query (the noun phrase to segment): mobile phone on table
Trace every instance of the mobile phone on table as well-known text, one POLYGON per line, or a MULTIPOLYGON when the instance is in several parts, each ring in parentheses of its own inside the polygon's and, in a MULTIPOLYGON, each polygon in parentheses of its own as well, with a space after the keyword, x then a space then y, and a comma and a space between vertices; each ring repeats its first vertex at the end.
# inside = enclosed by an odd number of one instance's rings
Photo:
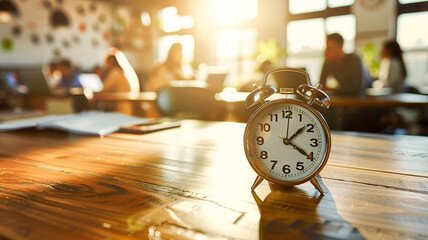
POLYGON ((136 125, 122 126, 120 129, 121 132, 131 133, 140 134, 149 133, 164 130, 178 127, 182 126, 180 121, 172 120, 155 120, 150 122, 136 125))

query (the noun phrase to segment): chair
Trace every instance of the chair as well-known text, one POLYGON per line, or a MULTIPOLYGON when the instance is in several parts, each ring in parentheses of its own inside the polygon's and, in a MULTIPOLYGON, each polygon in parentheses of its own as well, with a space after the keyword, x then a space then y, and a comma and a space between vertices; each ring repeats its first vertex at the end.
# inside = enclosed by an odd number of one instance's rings
POLYGON ((215 99, 215 93, 206 88, 193 86, 175 87, 170 86, 161 89, 158 93, 156 104, 159 111, 163 116, 167 116, 181 118, 188 118, 208 120, 223 120, 225 115, 225 107, 222 106, 223 102, 220 102, 215 99))

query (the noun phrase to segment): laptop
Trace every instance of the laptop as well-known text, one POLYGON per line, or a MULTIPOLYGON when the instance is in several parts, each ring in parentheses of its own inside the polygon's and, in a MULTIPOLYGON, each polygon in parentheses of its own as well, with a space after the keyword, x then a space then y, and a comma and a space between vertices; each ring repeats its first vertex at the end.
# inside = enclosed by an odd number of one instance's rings
POLYGON ((100 92, 103 88, 103 83, 97 74, 91 73, 80 73, 78 79, 79 77, 80 84, 81 84, 83 88, 88 88, 92 90, 94 92, 100 92))
POLYGON ((222 92, 224 83, 227 76, 227 73, 208 73, 206 81, 209 89, 213 90, 215 92, 222 92))
POLYGON ((18 76, 15 72, 11 71, 4 71, 0 72, 0 89, 4 91, 11 92, 19 92, 19 89, 18 76))
POLYGON ((51 92, 43 72, 41 68, 39 69, 23 69, 19 70, 18 74, 20 82, 25 85, 28 89, 28 93, 31 94, 35 94, 46 95, 51 94, 51 92))

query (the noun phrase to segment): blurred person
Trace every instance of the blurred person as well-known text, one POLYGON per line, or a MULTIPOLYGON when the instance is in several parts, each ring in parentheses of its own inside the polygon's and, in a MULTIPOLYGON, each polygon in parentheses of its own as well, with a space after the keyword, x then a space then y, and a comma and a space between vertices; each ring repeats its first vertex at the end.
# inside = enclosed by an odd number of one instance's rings
POLYGON ((194 80, 194 76, 188 77, 183 74, 182 65, 182 59, 183 55, 182 50, 182 45, 179 43, 174 43, 171 47, 168 54, 167 60, 163 63, 155 65, 155 66, 152 70, 150 78, 146 88, 147 91, 158 91, 162 88, 169 85, 171 81, 176 80, 194 80))
POLYGON ((402 51, 398 43, 394 40, 389 40, 391 41, 386 41, 383 45, 381 53, 381 62, 379 72, 379 79, 374 82, 374 87, 378 88, 387 87, 391 88, 393 92, 403 92, 405 89, 405 81, 407 74, 406 66, 405 65, 402 54, 402 51))
POLYGON ((80 73, 77 69, 69 59, 63 59, 56 65, 56 69, 61 73, 61 78, 56 86, 56 87, 60 88, 64 88, 67 89, 77 87, 81 87, 81 85, 78 78, 80 73))
POLYGON ((331 90, 331 95, 352 96, 364 95, 366 88, 371 84, 371 78, 368 69, 364 67, 361 58, 357 55, 353 53, 347 54, 343 51, 344 38, 338 33, 334 33, 327 36, 326 47, 324 54, 325 60, 322 70, 319 83, 323 85, 325 90, 331 90), (334 88, 329 88, 329 84, 327 82, 327 77, 333 77, 337 82, 337 86, 334 88))
MULTIPOLYGON (((134 70, 127 59, 123 52, 117 49, 112 49, 105 59, 106 71, 102 78, 104 86, 102 92, 131 92, 136 93, 140 92, 139 81, 137 76, 134 70)), ((132 104, 131 102, 119 102, 114 105, 114 110, 127 114, 132 115, 133 111, 132 104)))
POLYGON ((61 79, 61 75, 62 75, 58 68, 58 63, 57 61, 53 61, 48 65, 44 66, 42 70, 49 85, 49 86, 54 87, 58 85, 61 79))

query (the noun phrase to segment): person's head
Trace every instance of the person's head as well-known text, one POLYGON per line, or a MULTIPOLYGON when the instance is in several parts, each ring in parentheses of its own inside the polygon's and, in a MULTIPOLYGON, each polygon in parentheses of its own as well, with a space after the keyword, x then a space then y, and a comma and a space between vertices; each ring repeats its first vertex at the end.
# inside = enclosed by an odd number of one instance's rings
POLYGON ((389 41, 384 42, 381 53, 381 57, 384 58, 390 58, 394 57, 402 59, 402 51, 398 43, 394 40, 391 40, 389 41))
POLYGON ((174 43, 171 47, 169 51, 168 56, 166 62, 167 65, 172 66, 180 66, 182 59, 182 45, 179 43, 174 43))
POLYGON ((327 61, 329 61, 340 62, 343 58, 344 54, 343 49, 344 40, 342 36, 338 33, 335 33, 327 35, 326 46, 325 52, 324 55, 327 61))
POLYGON ((70 75, 72 72, 73 65, 71 61, 68 59, 62 59, 57 65, 57 69, 61 72, 62 76, 70 76, 70 75))
POLYGON ((106 69, 109 70, 113 69, 114 68, 121 68, 121 67, 115 54, 113 53, 112 53, 108 55, 107 56, 105 60, 106 69))
POLYGON ((385 42, 384 42, 381 53, 381 58, 385 58, 386 59, 391 58, 395 58, 399 60, 400 62, 404 79, 407 75, 407 72, 402 55, 403 55, 400 45, 394 40, 390 40, 385 42))

